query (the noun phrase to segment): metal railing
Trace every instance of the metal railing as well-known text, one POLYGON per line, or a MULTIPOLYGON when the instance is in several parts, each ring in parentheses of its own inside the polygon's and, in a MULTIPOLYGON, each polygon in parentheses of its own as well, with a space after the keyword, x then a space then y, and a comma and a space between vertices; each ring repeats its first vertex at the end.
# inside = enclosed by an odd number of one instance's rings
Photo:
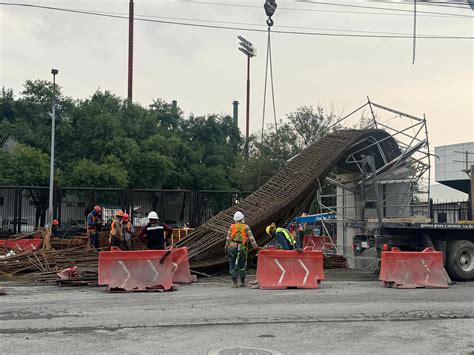
MULTIPOLYGON (((105 221, 110 220, 118 210, 122 210, 130 215, 135 226, 145 225, 149 211, 156 211, 163 222, 178 228, 184 226, 195 227, 205 222, 221 211, 226 209, 238 203, 252 192, 200 190, 202 191, 181 190, 149 189, 85 188, 81 187, 55 188, 53 196, 53 217, 59 220, 63 233, 73 234, 84 228, 86 216, 95 205, 100 205, 103 210, 103 217, 105 221)), ((49 187, 13 186, 0 186, 0 236, 29 232, 38 227, 42 227, 48 224, 47 220, 49 199, 49 187)))

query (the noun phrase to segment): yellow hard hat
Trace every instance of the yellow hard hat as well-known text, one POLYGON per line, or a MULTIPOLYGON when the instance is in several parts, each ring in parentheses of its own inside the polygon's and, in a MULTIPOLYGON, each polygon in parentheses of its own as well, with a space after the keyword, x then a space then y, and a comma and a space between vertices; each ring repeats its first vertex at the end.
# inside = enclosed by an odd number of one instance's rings
POLYGON ((270 235, 270 231, 271 229, 276 227, 276 225, 277 224, 273 223, 272 224, 266 227, 266 234, 269 235, 270 235))

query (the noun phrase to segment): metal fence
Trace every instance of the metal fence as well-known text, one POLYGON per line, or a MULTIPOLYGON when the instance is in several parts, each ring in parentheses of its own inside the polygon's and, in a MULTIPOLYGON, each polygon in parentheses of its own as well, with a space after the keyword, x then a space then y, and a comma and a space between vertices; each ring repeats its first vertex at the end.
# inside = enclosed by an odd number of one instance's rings
MULTIPOLYGON (((60 222, 62 231, 67 231, 71 233, 84 227, 85 219, 90 210, 96 205, 100 205, 103 210, 103 217, 105 221, 111 220, 118 210, 122 210, 130 214, 135 226, 146 224, 147 214, 151 211, 157 211, 162 221, 174 227, 180 227, 186 224, 190 227, 195 227, 205 222, 221 211, 238 203, 252 192, 171 190, 84 188, 56 188, 54 192, 53 215, 60 222)), ((0 235, 4 236, 17 233, 28 232, 48 224, 46 220, 49 202, 49 187, 44 187, 0 186, 0 216, 1 224, 0 235)))
POLYGON ((469 214, 470 214, 468 201, 459 201, 455 202, 434 203, 433 207, 433 217, 435 223, 456 223, 460 221, 467 220, 469 219, 469 214))

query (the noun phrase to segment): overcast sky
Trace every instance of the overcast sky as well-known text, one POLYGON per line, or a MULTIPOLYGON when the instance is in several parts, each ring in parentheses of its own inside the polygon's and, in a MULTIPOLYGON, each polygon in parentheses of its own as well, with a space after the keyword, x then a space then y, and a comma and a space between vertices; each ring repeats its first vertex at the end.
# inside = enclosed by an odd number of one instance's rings
MULTIPOLYGON (((277 115, 281 117, 303 105, 320 105, 329 109, 333 106, 337 113, 348 112, 364 103, 368 95, 375 102, 418 116, 425 113, 428 119, 431 144, 441 145, 474 140, 474 40, 418 39, 416 65, 411 64, 412 39, 346 38, 304 35, 274 34, 272 38, 277 115)), ((134 101, 147 105, 155 98, 176 99, 186 114, 232 113, 232 100, 240 101, 240 127, 244 128, 246 59, 238 49, 237 35, 241 34, 254 43, 259 53, 252 61, 251 130, 261 127, 262 113, 266 33, 199 28, 137 21, 135 27, 134 101)), ((127 91, 127 54, 128 20, 0 5, 1 39, 1 84, 19 93, 26 79, 50 79, 50 69, 54 67, 60 70, 58 80, 66 96, 85 99, 98 89, 108 89, 125 98, 127 91)), ((274 17, 276 30, 362 34, 366 32, 345 32, 341 30, 411 34, 413 17, 408 13, 351 8, 299 2, 277 1, 280 6, 274 17), (297 29, 283 26, 306 27, 297 29)), ((217 5, 179 1, 155 1, 135 0, 136 17, 144 15, 196 20, 238 22, 246 25, 212 23, 231 26, 265 29, 266 17, 262 8, 217 5)), ((418 30, 419 35, 474 36, 474 19, 461 17, 431 16, 419 13, 418 30)), ((59 1, 30 0, 34 4, 127 14, 129 0, 59 1)), ((472 16, 474 11, 421 5, 418 10, 446 12, 472 16)), ((365 1, 340 0, 336 3, 411 9, 409 5, 390 5, 365 1)), ((208 0, 219 4, 262 5, 264 1, 224 0, 208 0)))

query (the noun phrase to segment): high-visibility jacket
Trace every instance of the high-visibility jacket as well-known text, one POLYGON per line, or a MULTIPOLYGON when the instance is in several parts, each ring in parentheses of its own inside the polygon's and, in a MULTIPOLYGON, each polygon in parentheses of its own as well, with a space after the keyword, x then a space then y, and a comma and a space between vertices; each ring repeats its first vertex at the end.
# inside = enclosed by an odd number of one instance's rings
POLYGON ((117 235, 117 234, 121 235, 121 229, 120 232, 118 231, 117 224, 118 223, 119 230, 121 227, 121 223, 119 219, 117 218, 113 220, 111 226, 110 235, 113 236, 117 235))
POLYGON ((283 234, 287 240, 290 245, 295 245, 296 243, 296 242, 292 236, 287 229, 278 227, 277 229, 276 227, 276 233, 283 233, 283 234))
POLYGON ((246 233, 247 224, 236 223, 231 225, 231 234, 229 238, 229 242, 234 242, 240 244, 246 245, 248 241, 248 237, 246 233))

